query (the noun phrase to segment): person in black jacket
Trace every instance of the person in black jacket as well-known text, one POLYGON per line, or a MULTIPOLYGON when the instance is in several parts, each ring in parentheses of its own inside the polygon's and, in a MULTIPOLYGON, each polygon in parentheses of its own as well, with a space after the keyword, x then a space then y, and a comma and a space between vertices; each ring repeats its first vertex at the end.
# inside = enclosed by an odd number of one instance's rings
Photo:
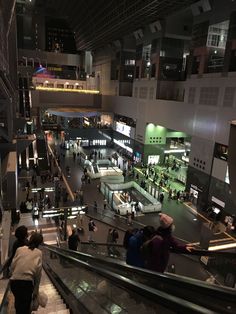
POLYGON ((69 236, 68 241, 68 247, 70 250, 74 250, 77 251, 78 245, 78 244, 80 241, 80 239, 77 233, 76 229, 72 229, 72 234, 69 236))
POLYGON ((15 235, 16 239, 13 244, 10 256, 9 257, 3 266, 3 270, 2 268, 4 278, 8 278, 9 277, 10 269, 11 264, 14 257, 17 249, 20 247, 27 245, 28 245, 28 230, 26 226, 22 225, 23 226, 19 226, 15 231, 15 235))

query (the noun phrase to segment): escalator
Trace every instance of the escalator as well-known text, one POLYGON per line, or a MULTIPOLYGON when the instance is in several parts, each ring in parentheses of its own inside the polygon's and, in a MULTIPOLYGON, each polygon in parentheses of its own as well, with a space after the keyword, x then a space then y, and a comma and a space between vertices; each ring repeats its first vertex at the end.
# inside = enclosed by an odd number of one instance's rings
POLYGON ((210 285, 201 281, 172 274, 161 274, 138 268, 128 266, 124 262, 108 258, 95 257, 91 255, 50 246, 44 246, 44 266, 52 281, 55 275, 59 290, 60 285, 64 285, 64 289, 71 292, 77 301, 83 308, 82 313, 86 313, 85 308, 91 313, 134 313, 138 311, 140 313, 177 313, 181 314, 188 313, 218 313, 222 314, 227 313, 236 313, 236 293, 234 289, 226 288, 214 285, 210 285))
POLYGON ((167 314, 182 313, 206 313, 204 314, 217 313, 208 309, 171 295, 162 291, 152 288, 128 276, 122 275, 103 264, 93 263, 89 257, 84 254, 80 254, 71 256, 71 251, 66 250, 54 247, 44 246, 43 250, 44 260, 44 268, 52 281, 62 295, 64 294, 64 298, 67 304, 69 304, 73 313, 136 313, 144 314, 148 313, 152 314, 159 313, 167 314))
MULTIPOLYGON (((65 303, 47 275, 43 269, 40 285, 40 291, 42 291, 48 296, 48 300, 46 308, 41 308, 41 307, 36 311, 33 312, 36 314, 57 314, 70 314, 70 311, 68 307, 65 303)), ((1 304, 0 309, 0 313, 3 314, 11 314, 15 313, 14 308, 14 300, 13 295, 9 293, 10 289, 9 284, 5 281, 7 280, 3 280, 0 288, 0 292, 1 294, 1 289, 4 285, 5 287, 5 293, 0 300, 1 304)))
MULTIPOLYGON (((43 263, 44 269, 51 282, 47 281, 47 285, 55 288, 57 292, 56 300, 37 313, 58 313, 63 314, 68 312, 78 314, 89 313, 104 314, 108 313, 117 314, 132 313, 147 314, 172 314, 176 313, 181 314, 201 313, 208 314, 224 314, 236 313, 236 293, 234 289, 224 288, 209 284, 196 280, 171 274, 161 274, 129 266, 122 261, 116 260, 113 258, 92 256, 92 255, 69 250, 53 246, 45 245, 42 247, 43 255, 43 263), (57 305, 61 307, 53 311, 53 303, 57 305)), ((0 311, 0 314, 7 313, 6 297, 5 295, 0 311)), ((52 295, 48 291, 50 300, 52 295)))

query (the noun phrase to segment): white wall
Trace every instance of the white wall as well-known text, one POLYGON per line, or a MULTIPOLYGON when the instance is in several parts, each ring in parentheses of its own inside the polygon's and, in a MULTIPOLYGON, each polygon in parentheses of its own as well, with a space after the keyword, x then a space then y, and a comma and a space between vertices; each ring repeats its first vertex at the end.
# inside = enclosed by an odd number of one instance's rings
MULTIPOLYGON (((144 135, 146 123, 150 122, 164 126, 171 129, 181 131, 193 136, 227 145, 228 141, 231 120, 236 119, 236 87, 235 90, 235 96, 230 107, 224 105, 225 87, 232 87, 236 86, 236 73, 234 74, 229 74, 229 77, 221 77, 215 74, 207 75, 200 79, 193 77, 189 80, 185 82, 185 87, 186 93, 184 102, 178 102, 174 101, 142 99, 133 97, 121 97, 103 96, 103 104, 104 108, 108 108, 116 113, 137 119, 137 129, 136 134, 144 135), (211 105, 199 105, 201 87, 215 87, 219 88, 217 101, 211 105), (193 103, 188 103, 189 87, 195 87, 195 95, 193 103)), ((153 87, 154 82, 150 80, 142 82, 153 87)), ((138 85, 139 81, 134 84, 138 85)))
POLYGON ((99 95, 92 95, 75 93, 67 92, 51 92, 35 90, 31 93, 32 97, 32 101, 33 107, 48 107, 46 108, 55 107, 62 107, 60 108, 72 106, 80 107, 84 106, 85 107, 100 107, 101 103, 101 96, 99 95))
POLYGON ((136 98, 149 99, 155 99, 156 97, 157 81, 153 79, 135 79, 133 83, 133 89, 132 96, 136 98))
POLYGON ((114 51, 112 51, 112 49, 107 48, 107 49, 96 51, 96 54, 94 55, 93 64, 93 70, 95 73, 95 77, 100 77, 100 90, 102 94, 107 95, 116 95, 117 93, 117 84, 113 84, 115 82, 110 80, 111 65, 111 61, 114 56, 113 55, 114 51))

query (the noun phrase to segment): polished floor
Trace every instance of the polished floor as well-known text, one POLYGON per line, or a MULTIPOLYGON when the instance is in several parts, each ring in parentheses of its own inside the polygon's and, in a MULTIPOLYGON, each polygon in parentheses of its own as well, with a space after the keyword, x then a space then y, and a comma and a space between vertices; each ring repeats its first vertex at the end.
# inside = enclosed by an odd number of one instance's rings
MULTIPOLYGON (((123 239, 124 233, 131 226, 128 226, 125 218, 116 216, 109 207, 104 211, 104 196, 99 192, 97 186, 100 180, 91 180, 91 183, 83 184, 82 186, 81 178, 83 174, 83 169, 78 160, 73 158, 73 149, 69 150, 62 150, 65 157, 61 158, 60 166, 66 175, 66 167, 70 166, 70 175, 66 176, 67 182, 72 193, 77 190, 83 190, 84 196, 84 203, 89 206, 88 215, 83 218, 83 222, 84 234, 80 236, 82 241, 87 241, 89 236, 88 231, 88 219, 92 216, 99 230, 94 235, 95 242, 106 242, 108 232, 109 228, 117 228, 119 231, 119 243, 122 243, 123 239), (97 211, 94 211, 94 200, 98 205, 97 211)), ((162 211, 167 214, 173 217, 175 226, 175 235, 182 243, 192 243, 199 244, 203 225, 208 222, 206 218, 195 210, 193 206, 172 200, 168 200, 167 194, 165 196, 162 211)), ((176 268, 176 273, 204 280, 210 276, 200 264, 199 261, 189 259, 191 258, 172 255, 170 262, 175 264, 176 268)), ((56 230, 52 220, 51 222, 42 218, 35 222, 32 218, 30 214, 24 214, 19 224, 25 224, 31 229, 42 229, 47 243, 52 244, 56 242, 56 230)), ((152 225, 155 227, 159 227, 159 217, 157 213, 150 213, 135 218, 131 227, 141 228, 146 225, 152 225)), ((228 234, 223 233, 221 234, 216 234, 212 236, 212 242, 220 243, 226 241, 233 241, 234 239, 228 234)), ((50 144, 53 149, 58 151, 58 155, 61 155, 59 143, 50 142, 50 144)), ((78 205, 78 200, 73 201, 69 200, 66 204, 61 203, 60 206, 65 206, 78 205)), ((110 157, 111 150, 102 149, 103 154, 110 157)), ((20 196, 22 201, 25 197, 25 192, 21 187, 20 196)), ((22 172, 20 177, 26 176, 30 177, 30 173, 26 174, 22 172)), ((72 226, 76 222, 72 220, 69 224, 72 226)), ((49 182, 46 186, 52 186, 53 182, 49 182)), ((57 169, 51 169, 53 173, 57 169)))

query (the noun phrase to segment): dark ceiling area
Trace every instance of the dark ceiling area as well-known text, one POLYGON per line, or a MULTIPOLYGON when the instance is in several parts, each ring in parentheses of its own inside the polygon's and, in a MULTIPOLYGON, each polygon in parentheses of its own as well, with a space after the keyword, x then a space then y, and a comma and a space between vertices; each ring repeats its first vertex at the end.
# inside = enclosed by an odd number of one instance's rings
POLYGON ((67 18, 69 24, 75 32, 76 44, 78 50, 92 50, 101 47, 118 39, 150 23, 163 18, 181 9, 186 8, 197 0, 157 0, 153 1, 149 0, 96 0, 98 1, 90 0, 36 0, 36 4, 41 5, 43 1, 46 6, 46 12, 53 12, 58 16, 67 18))

